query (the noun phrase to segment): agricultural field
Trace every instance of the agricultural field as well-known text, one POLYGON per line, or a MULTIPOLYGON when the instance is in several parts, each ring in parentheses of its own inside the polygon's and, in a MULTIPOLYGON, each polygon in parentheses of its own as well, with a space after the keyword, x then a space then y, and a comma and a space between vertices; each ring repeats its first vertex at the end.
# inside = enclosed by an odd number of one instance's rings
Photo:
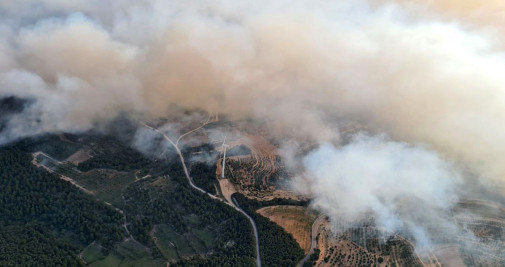
POLYGON ((456 223, 472 232, 474 236, 468 235, 461 235, 457 237, 447 236, 445 229, 438 229, 438 234, 434 237, 432 247, 416 248, 409 237, 385 232, 374 226, 373 218, 365 216, 358 222, 349 222, 342 218, 330 222, 326 221, 318 228, 317 237, 317 247, 319 256, 315 262, 317 266, 424 266, 429 267, 452 266, 505 266, 505 258, 502 253, 505 249, 505 210, 501 206, 491 202, 476 200, 463 200, 452 211, 456 223), (349 229, 348 225, 357 225, 349 229))
POLYGON ((311 242, 311 228, 316 216, 316 214, 305 207, 291 206, 271 206, 269 207, 265 207, 257 210, 258 213, 274 222, 283 228, 287 232, 293 235, 293 236, 306 254, 310 250, 311 242))
MULTIPOLYGON (((67 181, 97 201, 102 202, 113 208, 121 214, 122 222, 121 228, 127 232, 124 240, 106 249, 99 243, 93 242, 84 246, 77 257, 88 266, 165 266, 167 262, 179 264, 205 260, 222 263, 230 262, 241 265, 250 265, 253 261, 254 250, 252 233, 247 219, 228 206, 216 200, 211 200, 188 187, 178 158, 174 160, 160 161, 147 158, 116 140, 105 137, 79 137, 75 148, 57 159, 47 152, 55 149, 31 152, 31 164, 57 176, 62 180, 67 181)), ((203 185, 217 183, 215 163, 208 164, 203 161, 195 161, 188 165, 196 183, 203 185)), ((190 158, 201 151, 211 152, 212 146, 193 147, 183 150, 184 156, 190 158)), ((57 139, 55 142, 74 142, 57 139)))
POLYGON ((81 163, 86 161, 92 157, 91 155, 91 151, 88 149, 84 148, 77 151, 71 155, 67 158, 64 160, 76 166, 81 163))
POLYGON ((96 267, 110 267, 133 266, 141 266, 158 267, 165 266, 164 261, 159 259, 155 259, 151 257, 145 247, 135 241, 128 239, 116 246, 112 252, 105 254, 97 244, 92 244, 85 249, 81 254, 83 259, 89 266, 96 267))
POLYGON ((52 172, 59 174, 62 178, 71 182, 87 193, 95 196, 99 199, 116 207, 123 207, 123 201, 121 195, 121 191, 125 189, 128 185, 135 181, 141 179, 136 175, 137 171, 123 172, 110 169, 94 169, 86 172, 82 172, 76 168, 73 164, 67 161, 61 162, 44 153, 34 153, 34 164, 44 167, 52 172))
MULTIPOLYGON (((276 198, 285 198, 300 199, 299 195, 283 187, 283 185, 290 177, 278 154, 277 147, 272 144, 269 140, 262 136, 239 133, 235 140, 231 136, 231 141, 227 143, 230 154, 227 154, 225 168, 225 178, 229 179, 236 187, 237 191, 250 198, 254 198, 260 200, 270 200, 276 198)), ((217 162, 217 174, 219 178, 221 174, 222 157, 217 162)), ((222 147, 220 151, 222 154, 222 147)))
POLYGON ((154 226, 151 234, 156 245, 160 250, 164 257, 171 261, 175 261, 195 255, 201 255, 203 256, 210 252, 215 247, 213 243, 217 235, 210 229, 191 229, 190 232, 182 234, 177 233, 171 226, 163 224, 154 226))
MULTIPOLYGON (((505 254, 502 252, 505 251, 505 210, 502 206, 492 202, 477 200, 462 200, 458 205, 453 212, 456 222, 472 231, 476 239, 466 236, 462 236, 458 238, 459 252, 455 255, 460 255, 462 260, 466 265, 481 266, 505 266, 505 254)), ((446 257, 441 257, 442 263, 446 257)))
POLYGON ((413 245, 403 237, 384 232, 367 223, 366 221, 362 222, 360 227, 347 228, 349 222, 343 220, 330 223, 326 221, 318 228, 317 237, 317 248, 320 252, 315 266, 394 266, 398 267, 403 266, 423 266, 423 262, 415 252, 413 245))

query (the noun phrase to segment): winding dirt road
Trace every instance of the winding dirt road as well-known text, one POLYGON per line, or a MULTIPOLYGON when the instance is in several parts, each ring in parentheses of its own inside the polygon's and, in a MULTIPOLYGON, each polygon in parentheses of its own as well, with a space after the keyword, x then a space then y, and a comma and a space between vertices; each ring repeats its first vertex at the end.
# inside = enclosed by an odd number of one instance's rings
POLYGON ((326 217, 323 213, 317 217, 312 226, 311 233, 312 238, 311 243, 311 247, 308 254, 295 266, 300 267, 301 267, 310 257, 314 252, 314 251, 317 246, 317 235, 319 228, 323 222, 326 217))
MULTIPOLYGON (((202 193, 206 194, 213 199, 221 201, 235 208, 239 212, 243 214, 250 222, 254 232, 256 249, 256 263, 258 267, 261 267, 261 259, 259 249, 259 244, 258 233, 256 225, 253 219, 245 212, 241 209, 236 201, 232 198, 233 202, 229 203, 207 192, 201 188, 195 185, 192 180, 187 169, 184 158, 177 144, 170 139, 166 134, 161 131, 142 122, 138 122, 143 126, 152 130, 158 133, 164 137, 164 139, 168 141, 174 148, 179 156, 180 160, 182 164, 185 175, 191 187, 196 190, 202 193)), ((179 142, 181 138, 189 133, 196 131, 193 130, 184 134, 179 138, 177 142, 179 142)), ((207 122, 204 125, 197 128, 198 129, 202 128, 207 122)))
POLYGON ((256 261, 258 267, 261 267, 261 259, 259 253, 259 240, 257 228, 255 224, 253 219, 244 211, 241 209, 237 201, 232 197, 232 201, 236 209, 247 217, 250 221, 253 228, 253 230, 256 242, 256 250, 257 254, 256 261))

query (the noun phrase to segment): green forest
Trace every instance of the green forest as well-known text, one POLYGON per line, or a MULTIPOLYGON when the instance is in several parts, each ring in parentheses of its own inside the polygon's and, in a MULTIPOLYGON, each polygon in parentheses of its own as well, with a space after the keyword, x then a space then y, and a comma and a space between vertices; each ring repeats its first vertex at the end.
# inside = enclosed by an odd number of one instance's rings
POLYGON ((276 199, 269 201, 260 201, 247 198, 239 193, 235 193, 232 197, 239 203, 240 207, 254 219, 256 223, 259 237, 260 255, 264 266, 294 266, 305 256, 303 251, 291 234, 284 231, 282 227, 257 213, 256 210, 262 207, 274 205, 295 205, 306 205, 306 202, 301 202, 284 199, 276 199))
MULTIPOLYGON (((152 159, 141 154, 120 141, 111 137, 90 136, 72 136, 72 141, 53 136, 45 136, 37 139, 23 140, 13 145, 0 147, 0 233, 0 266, 127 266, 140 266, 144 263, 154 266, 162 266, 163 262, 170 261, 172 266, 255 266, 255 250, 252 229, 248 219, 230 206, 192 189, 186 181, 179 158, 152 159), (127 175, 131 178, 121 180, 121 186, 111 187, 115 192, 104 191, 103 194, 116 194, 122 203, 116 207, 108 205, 96 196, 87 194, 55 174, 33 165, 31 152, 41 151, 61 161, 83 147, 93 150, 93 157, 73 167, 75 171, 69 171, 64 175, 84 174, 97 169, 105 169, 118 175, 127 175), (143 179, 134 178, 132 173, 139 174, 143 179)), ((293 204, 298 205, 307 204, 278 199, 267 202, 255 202, 236 196, 245 210, 256 220, 260 234, 261 255, 264 266, 293 266, 303 253, 292 237, 275 224, 253 211, 261 205, 293 204)), ((215 192, 215 163, 193 161, 190 165, 190 171, 195 183, 209 191, 215 192)), ((192 152, 203 151, 207 153, 214 148, 203 146, 184 151, 184 155, 189 158, 192 152)), ((96 180, 106 182, 106 176, 96 180)), ((83 178, 75 176, 76 181, 83 178)), ((111 184, 103 184, 109 188, 111 184)), ((73 166, 65 165, 67 169, 73 166)))
POLYGON ((70 184, 47 172, 32 165, 30 155, 21 151, 15 146, 0 148, 0 210, 1 242, 9 243, 11 246, 3 247, 0 251, 0 257, 4 262, 0 266, 33 266, 32 263, 47 260, 52 258, 61 260, 61 262, 72 262, 68 257, 78 249, 94 241, 98 241, 106 249, 110 249, 119 241, 123 239, 125 234, 121 224, 122 216, 116 211, 104 204, 93 199, 70 184), (19 240, 11 241, 15 237, 12 233, 19 233, 19 240), (24 250, 30 248, 33 254, 25 254, 24 250), (47 251, 37 251, 37 247, 47 251), (19 248, 26 243, 27 247, 19 248), (33 239, 23 239, 28 236, 33 239), (55 249, 61 246, 65 249, 55 249), (71 246, 69 240, 73 241, 71 246))

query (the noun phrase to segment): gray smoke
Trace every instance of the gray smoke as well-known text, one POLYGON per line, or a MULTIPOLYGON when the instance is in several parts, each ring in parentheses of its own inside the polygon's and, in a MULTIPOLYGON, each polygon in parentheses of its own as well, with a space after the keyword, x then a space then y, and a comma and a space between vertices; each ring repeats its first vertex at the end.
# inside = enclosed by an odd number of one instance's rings
MULTIPOLYGON (((481 4, 468 0, 463 7, 453 1, 380 0, 340 1, 199 1, 171 1, 151 0, 110 2, 96 1, 32 0, 15 1, 0 0, 0 98, 15 97, 30 102, 21 112, 10 114, 0 135, 0 144, 41 133, 85 131, 121 115, 143 120, 164 117, 175 107, 185 110, 200 110, 211 114, 220 113, 231 119, 251 119, 264 122, 277 139, 322 146, 304 159, 305 173, 319 207, 333 214, 332 207, 374 211, 384 226, 395 228, 411 224, 411 231, 421 233, 426 226, 412 218, 413 212, 402 211, 398 204, 417 200, 425 206, 430 218, 435 218, 451 207, 458 196, 456 189, 462 179, 455 169, 463 165, 466 178, 503 194, 505 173, 505 56, 502 40, 492 33, 503 32, 502 16, 497 16, 493 10, 504 6, 497 1, 481 4), (344 147, 339 132, 342 121, 358 121, 373 132, 386 134, 391 139, 360 137, 344 147), (342 191, 337 199, 332 196, 347 185, 358 197, 342 191), (339 161, 348 162, 354 169, 338 167, 339 161), (354 164, 360 156, 369 168, 354 164), (328 187, 314 190, 326 183, 328 187)), ((136 144, 143 149, 151 146, 143 141, 150 133, 139 131, 136 144)), ((172 132, 178 132, 177 125, 171 125, 172 132)), ((298 153, 292 160, 301 160, 298 153)))
MULTIPOLYGON (((435 152, 421 146, 415 146, 405 143, 391 141, 383 136, 370 137, 359 133, 352 142, 340 147, 336 147, 330 144, 324 144, 312 151, 304 158, 303 163, 309 183, 309 189, 313 194, 313 203, 314 207, 323 211, 333 218, 344 218, 349 221, 358 222, 360 217, 371 212, 378 226, 390 232, 405 232, 413 234, 416 241, 422 245, 430 245, 429 227, 437 226, 451 229, 456 232, 460 228, 448 219, 448 214, 457 202, 459 197, 457 190, 462 181, 461 174, 450 164, 445 161, 435 152)), ((302 183, 297 185, 300 191, 308 188, 302 183)))

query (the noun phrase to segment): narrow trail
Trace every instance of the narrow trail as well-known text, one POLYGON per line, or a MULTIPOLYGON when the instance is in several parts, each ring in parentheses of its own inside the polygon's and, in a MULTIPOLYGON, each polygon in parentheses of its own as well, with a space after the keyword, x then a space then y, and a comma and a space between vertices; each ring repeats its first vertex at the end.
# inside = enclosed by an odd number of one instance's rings
POLYGON ((201 188, 195 185, 192 180, 187 169, 184 158, 178 146, 178 142, 180 141, 182 137, 194 131, 203 127, 207 124, 209 120, 201 126, 180 136, 176 143, 171 140, 166 134, 161 131, 142 122, 138 122, 143 126, 152 130, 158 133, 164 137, 164 139, 168 141, 174 148, 179 156, 186 177, 191 187, 196 190, 202 193, 206 194, 213 199, 218 200, 231 206, 236 210, 244 215, 250 222, 253 228, 255 238, 256 252, 256 263, 258 267, 261 267, 261 260, 259 248, 259 244, 258 233, 256 225, 254 221, 246 212, 241 209, 232 197, 233 203, 229 203, 218 197, 207 192, 201 188))
POLYGON ((318 229, 322 222, 322 221, 326 216, 323 214, 322 214, 318 216, 312 225, 311 238, 311 247, 308 253, 296 266, 299 267, 303 266, 303 265, 310 257, 314 252, 314 251, 317 246, 317 237, 318 229))
POLYGON ((227 132, 224 137, 224 138, 222 146, 224 151, 224 154, 222 164, 221 176, 223 180, 225 178, 224 173, 225 175, 225 167, 226 153, 226 149, 227 145, 225 144, 227 135, 227 132))
POLYGON ((252 225, 255 238, 256 242, 256 249, 257 253, 256 262, 258 267, 261 267, 261 261, 259 253, 259 241, 258 243, 259 238, 257 228, 255 224, 253 219, 244 211, 241 209, 237 201, 232 197, 233 204, 234 204, 236 209, 246 216, 250 221, 252 225))
POLYGON ((200 126, 194 129, 183 134, 176 140, 175 144, 177 147, 180 141, 183 137, 192 133, 196 131, 197 131, 205 126, 210 122, 211 117, 210 115, 207 119, 207 121, 205 122, 200 126))
POLYGON ((37 158, 40 154, 41 155, 45 157, 51 161, 56 165, 58 166, 63 164, 64 163, 52 157, 41 151, 39 151, 32 154, 33 159, 32 160, 32 164, 36 165, 35 166, 44 168, 47 172, 58 174, 60 178, 61 179, 71 183, 71 184, 75 186, 84 192, 90 195, 94 196, 95 194, 94 192, 89 190, 85 188, 79 184, 73 179, 67 176, 61 174, 41 163, 39 163, 37 158))
MULTIPOLYGON (((124 211, 120 212, 123 214, 123 219, 124 221, 122 225, 126 232, 129 236, 129 238, 130 238, 135 241, 135 242, 140 244, 133 236, 130 232, 127 226, 127 221, 126 212, 124 211)), ((126 201, 122 192, 121 191, 121 196, 126 210, 126 201)))
MULTIPOLYGON (((56 165, 61 165, 65 163, 57 160, 41 151, 39 151, 32 154, 33 158, 32 162, 35 166, 44 168, 47 171, 51 173, 55 173, 59 175, 61 179, 70 182, 74 186, 75 186, 86 193, 95 196, 95 193, 85 188, 79 184, 73 179, 58 173, 46 166, 37 162, 37 156, 42 155, 53 162, 56 165)), ((102 201, 107 205, 111 207, 123 215, 123 224, 121 224, 125 231, 128 235, 127 239, 130 239, 139 244, 142 244, 136 240, 130 232, 127 226, 127 219, 125 211, 116 207, 109 202, 97 199, 97 200, 102 201)), ((123 194, 121 193, 122 199, 126 207, 126 201, 123 194)), ((143 177, 142 179, 147 178, 143 177)))
POLYGON ((218 198, 213 195, 198 187, 194 184, 190 176, 185 163, 182 153, 179 148, 168 136, 158 129, 152 127, 146 124, 141 122, 142 125, 162 135, 164 138, 166 140, 173 146, 177 153, 180 159, 186 178, 187 178, 190 185, 193 189, 200 191, 200 192, 208 195, 213 198, 218 198))

